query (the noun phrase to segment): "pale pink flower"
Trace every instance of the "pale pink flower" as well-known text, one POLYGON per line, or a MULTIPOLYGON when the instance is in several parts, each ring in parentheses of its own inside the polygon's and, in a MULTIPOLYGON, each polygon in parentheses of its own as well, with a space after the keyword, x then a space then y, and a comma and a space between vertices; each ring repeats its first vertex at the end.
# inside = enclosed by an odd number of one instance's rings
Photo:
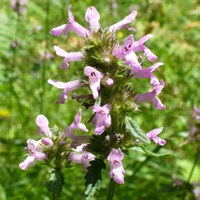
POLYGON ((153 78, 155 78, 153 74, 152 73, 160 66, 164 64, 161 62, 159 62, 154 64, 150 67, 146 68, 142 68, 138 70, 132 71, 131 74, 133 77, 138 78, 150 78, 152 82, 154 82, 151 84, 154 85, 153 83, 156 83, 155 82, 155 80, 153 81, 153 78))
POLYGON ((115 32, 121 29, 121 28, 125 28, 128 29, 128 24, 132 22, 135 18, 137 14, 137 11, 134 11, 132 12, 122 20, 113 25, 109 27, 109 32, 115 32))
POLYGON ((50 33, 55 36, 59 36, 63 34, 66 34, 65 31, 66 24, 63 24, 59 26, 52 29, 51 29, 50 33))
POLYGON ((122 165, 122 162, 121 161, 123 160, 124 156, 120 148, 116 149, 113 148, 107 158, 110 164, 110 177, 114 179, 113 180, 119 184, 124 184, 124 177, 125 171, 122 165))
POLYGON ((68 82, 65 83, 65 82, 56 81, 49 79, 48 82, 50 84, 56 87, 56 88, 63 89, 63 91, 60 96, 60 97, 57 102, 57 103, 64 104, 68 97, 67 98, 68 93, 77 89, 81 87, 82 85, 81 81, 80 80, 76 80, 68 82))
POLYGON ((74 148, 74 152, 70 153, 68 159, 69 160, 73 163, 79 163, 83 165, 83 171, 87 171, 87 169, 90 165, 90 161, 94 160, 96 156, 91 153, 84 151, 83 147, 84 148, 87 144, 83 144, 79 146, 75 149, 74 148))
POLYGON ((88 8, 85 14, 85 19, 89 24, 91 30, 98 31, 100 29, 100 25, 99 21, 100 19, 100 15, 96 9, 96 8, 92 6, 88 8))
POLYGON ((147 48, 144 44, 145 43, 147 43, 145 42, 154 36, 152 34, 148 34, 146 35, 137 41, 134 42, 133 47, 134 45, 133 49, 135 52, 140 51, 144 51, 144 56, 146 56, 148 60, 152 62, 157 59, 157 56, 151 52, 151 50, 147 48))
POLYGON ((164 146, 166 143, 166 141, 158 137, 158 133, 159 134, 163 131, 163 127, 159 128, 157 128, 152 130, 146 134, 149 139, 154 141, 155 143, 161 145, 159 146, 164 146))
POLYGON ((152 102, 155 108, 160 110, 165 109, 165 106, 157 96, 159 93, 160 95, 160 93, 164 86, 164 81, 162 80, 160 80, 159 84, 155 85, 154 84, 154 89, 150 92, 145 93, 143 94, 139 94, 135 96, 136 101, 137 103, 148 102, 152 102))
POLYGON ((88 132, 88 130, 86 126, 84 125, 86 124, 81 123, 82 113, 82 109, 79 109, 79 111, 76 115, 73 122, 69 127, 65 129, 64 134, 68 137, 72 139, 74 139, 75 135, 74 136, 73 132, 75 129, 79 129, 83 131, 84 132, 88 132))
POLYGON ((64 50, 61 48, 57 46, 54 46, 54 50, 55 50, 57 55, 65 58, 64 59, 64 60, 61 66, 63 69, 67 69, 69 65, 68 62, 80 61, 81 60, 85 57, 84 56, 81 52, 71 52, 69 53, 64 50))
POLYGON ((49 122, 48 120, 44 115, 40 114, 36 117, 36 123, 39 128, 39 134, 44 133, 46 133, 44 134, 48 137, 51 137, 52 135, 52 133, 49 127, 49 122))
POLYGON ((97 104, 93 106, 92 110, 96 113, 94 118, 93 118, 92 122, 95 127, 95 132, 97 135, 101 135, 105 130, 105 128, 108 128, 111 124, 111 118, 110 114, 111 106, 110 104, 107 104, 103 106, 102 107, 97 104))
POLYGON ((32 139, 28 139, 30 140, 27 140, 27 147, 25 148, 28 152, 29 155, 28 156, 23 162, 19 164, 19 167, 23 170, 25 170, 29 168, 29 167, 34 165, 35 160, 37 160, 41 161, 45 159, 46 159, 46 154, 42 152, 42 146, 38 143, 39 142, 32 139))
POLYGON ((103 77, 102 73, 95 69, 95 68, 88 66, 87 65, 84 69, 84 75, 88 77, 89 79, 89 83, 90 89, 91 89, 93 94, 93 98, 96 100, 97 99, 99 95, 98 91, 100 90, 100 84, 101 80, 103 77))
POLYGON ((69 30, 73 32, 82 37, 86 37, 90 36, 90 32, 85 28, 81 25, 75 21, 74 17, 71 11, 71 6, 72 8, 71 4, 68 9, 68 23, 66 25, 62 25, 52 29, 50 32, 52 34, 56 36, 61 36, 59 35, 64 34, 66 35, 68 31, 69 30))

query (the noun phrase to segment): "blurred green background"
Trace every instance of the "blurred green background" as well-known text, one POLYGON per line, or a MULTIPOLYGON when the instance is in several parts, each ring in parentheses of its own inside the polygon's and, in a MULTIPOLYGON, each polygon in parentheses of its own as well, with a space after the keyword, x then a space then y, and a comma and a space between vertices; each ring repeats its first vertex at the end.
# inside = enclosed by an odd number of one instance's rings
MULTIPOLYGON (((142 112, 135 114, 136 119, 145 132, 157 127, 165 127, 161 137, 167 140, 167 144, 164 148, 171 150, 175 155, 174 157, 150 158, 134 152, 124 159, 124 167, 126 171, 125 184, 117 187, 116 200, 128 199, 133 200, 149 199, 159 200, 200 199, 200 164, 199 147, 200 141, 190 135, 189 131, 192 126, 200 126, 192 117, 193 106, 195 105, 200 108, 200 62, 199 58, 200 24, 200 2, 193 0, 100 0, 93 1, 89 0, 28 0, 25 12, 20 15, 11 8, 9 0, 0 0, 0 85, 0 200, 7 200, 17 199, 46 200, 50 199, 50 195, 45 187, 45 182, 48 178, 47 168, 38 164, 24 172, 19 169, 18 164, 24 160, 26 140, 30 138, 38 139, 35 117, 40 113, 44 114, 49 120, 52 127, 55 123, 62 129, 72 122, 74 114, 78 111, 78 104, 70 99, 64 106, 55 103, 61 91, 47 84, 47 79, 51 78, 63 81, 73 80, 73 68, 82 63, 71 63, 69 71, 63 71, 58 68, 63 59, 55 55, 53 45, 64 46, 67 51, 77 51, 83 46, 83 40, 71 32, 67 36, 55 37, 49 34, 49 30, 66 22, 68 5, 72 4, 72 10, 77 22, 87 27, 84 17, 87 7, 94 5, 101 15, 101 21, 102 27, 112 25, 127 15, 133 10, 138 10, 138 15, 133 24, 136 29, 135 38, 138 39, 149 32, 155 36, 146 44, 159 58, 165 65, 159 69, 156 75, 165 81, 166 85, 160 96, 167 109, 162 111, 155 110, 150 104, 141 106, 142 112)), ((82 168, 78 165, 65 170, 65 179, 66 183, 63 190, 62 199, 82 199, 81 194, 84 187, 82 168)), ((94 199, 100 200, 105 198, 108 181, 108 168, 103 174, 104 179, 94 199)), ((127 35, 120 30, 117 36, 123 41, 127 35)))

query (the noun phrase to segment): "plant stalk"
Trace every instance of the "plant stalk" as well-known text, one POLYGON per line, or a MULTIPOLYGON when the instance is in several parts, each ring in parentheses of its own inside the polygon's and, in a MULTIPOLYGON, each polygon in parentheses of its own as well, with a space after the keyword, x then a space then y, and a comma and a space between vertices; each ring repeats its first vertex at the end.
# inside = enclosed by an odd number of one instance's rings
POLYGON ((106 200, 113 200, 116 188, 116 184, 117 185, 115 181, 111 178, 110 180, 109 187, 107 193, 107 195, 106 200))

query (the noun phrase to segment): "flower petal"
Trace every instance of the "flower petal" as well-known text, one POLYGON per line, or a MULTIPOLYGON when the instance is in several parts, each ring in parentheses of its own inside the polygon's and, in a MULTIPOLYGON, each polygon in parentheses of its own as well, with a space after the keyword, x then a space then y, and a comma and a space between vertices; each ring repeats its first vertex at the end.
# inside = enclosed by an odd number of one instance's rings
POLYGON ((27 170, 30 166, 34 166, 35 157, 33 156, 28 156, 24 161, 19 164, 19 167, 23 170, 27 170))
POLYGON ((131 13, 122 20, 113 25, 109 28, 109 32, 116 32, 116 31, 121 29, 122 28, 127 28, 127 25, 132 22, 135 18, 137 14, 137 11, 134 11, 131 13))
POLYGON ((67 24, 62 24, 64 25, 61 25, 52 29, 51 29, 50 33, 55 36, 59 36, 63 34, 65 34, 65 30, 64 32, 66 25, 67 24))
POLYGON ((99 21, 100 19, 100 15, 98 11, 97 11, 95 7, 92 6, 88 8, 85 15, 85 19, 89 24, 91 29, 97 31, 100 29, 100 25, 99 21))

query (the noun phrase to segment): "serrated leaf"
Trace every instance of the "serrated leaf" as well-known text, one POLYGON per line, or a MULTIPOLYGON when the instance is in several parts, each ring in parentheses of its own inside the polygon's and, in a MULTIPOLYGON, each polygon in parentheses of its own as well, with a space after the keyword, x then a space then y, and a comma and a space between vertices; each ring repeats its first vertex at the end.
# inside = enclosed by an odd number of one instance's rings
POLYGON ((140 128, 136 121, 134 121, 131 117, 127 116, 125 119, 126 129, 127 131, 137 139, 138 139, 143 142, 148 143, 150 143, 150 141, 148 137, 146 135, 140 128))
POLYGON ((88 167, 88 171, 84 177, 86 181, 85 182, 85 189, 83 193, 84 199, 88 199, 93 196, 97 188, 99 182, 102 178, 101 175, 101 171, 107 167, 102 159, 96 159, 90 162, 90 167, 88 167))
POLYGON ((48 182, 47 181, 46 186, 49 192, 53 193, 54 197, 57 199, 61 196, 62 190, 62 188, 64 184, 64 177, 61 171, 59 170, 51 170, 49 171, 50 173, 50 178, 48 182))
POLYGON ((135 151, 140 152, 148 156, 155 157, 171 156, 173 156, 173 154, 169 152, 160 153, 156 153, 151 151, 147 149, 145 148, 147 147, 145 147, 141 145, 139 146, 134 146, 129 149, 135 151))

